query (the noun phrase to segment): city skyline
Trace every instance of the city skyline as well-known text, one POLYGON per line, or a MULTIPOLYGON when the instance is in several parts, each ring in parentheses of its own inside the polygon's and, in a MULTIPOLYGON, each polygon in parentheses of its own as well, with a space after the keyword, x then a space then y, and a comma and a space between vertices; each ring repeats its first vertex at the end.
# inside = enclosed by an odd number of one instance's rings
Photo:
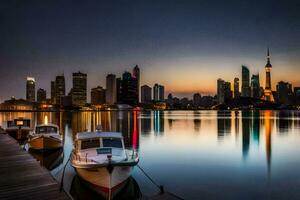
POLYGON ((190 97, 197 92, 204 94, 216 94, 216 81, 220 76, 233 84, 234 77, 241 77, 240 66, 245 64, 249 69, 251 74, 260 74, 260 81, 264 87, 265 79, 264 72, 266 47, 270 47, 272 63, 272 90, 280 80, 285 80, 299 87, 300 82, 296 75, 300 72, 298 66, 300 53, 298 48, 299 44, 299 4, 295 1, 282 2, 264 0, 257 4, 250 2, 229 1, 227 5, 221 5, 217 1, 207 2, 186 2, 174 1, 170 4, 163 2, 139 2, 125 3, 97 2, 91 1, 84 5, 75 2, 71 5, 65 2, 52 1, 45 4, 34 1, 28 3, 2 2, 3 26, 2 48, 0 73, 5 75, 1 81, 7 82, 14 78, 13 84, 1 84, 0 89, 2 93, 0 97, 1 101, 13 96, 17 98, 24 98, 26 90, 22 86, 27 76, 35 77, 37 83, 36 88, 44 88, 49 95, 50 87, 50 79, 64 72, 66 80, 66 91, 70 91, 72 78, 71 73, 81 71, 88 74, 87 89, 105 85, 105 77, 109 72, 120 76, 130 66, 139 65, 141 69, 141 85, 147 84, 152 85, 159 82, 166 87, 166 92, 182 97, 190 97))
MULTIPOLYGON (((179 92, 173 92, 169 90, 164 91, 164 95, 171 94, 180 98, 189 98, 189 99, 193 98, 193 95, 199 93, 203 95, 213 96, 218 95, 218 84, 216 84, 214 90, 216 91, 212 92, 207 92, 191 91, 187 96, 187 92, 183 92, 181 96, 179 92)), ((225 80, 230 84, 228 89, 229 89, 233 92, 234 92, 235 88, 234 87, 234 82, 236 78, 240 79, 241 81, 242 79, 243 70, 246 69, 248 70, 248 75, 250 79, 251 71, 250 72, 249 67, 245 65, 243 65, 239 66, 242 68, 241 73, 236 77, 235 76, 233 80, 225 80)), ((27 81, 33 79, 35 82, 35 93, 37 93, 38 89, 42 89, 46 91, 46 98, 51 99, 52 85, 52 81, 50 81, 50 89, 48 90, 44 88, 40 87, 36 87, 39 84, 34 80, 37 78, 28 76, 26 78, 27 81)), ((274 81, 272 78, 272 85, 271 89, 276 92, 277 86, 276 88, 277 84, 283 81, 286 81, 294 86, 295 87, 298 87, 298 85, 293 85, 293 83, 293 82, 285 80, 279 79, 279 81, 274 81)), ((264 82, 266 81, 264 73, 264 69, 263 72, 253 73, 252 76, 257 76, 259 82, 264 82), (260 78, 262 75, 263 79, 260 78), (258 74, 263 74, 261 75, 258 74)), ((93 89, 100 86, 101 87, 106 88, 107 82, 102 85, 99 84, 95 86, 91 86, 91 88, 86 88, 88 94, 93 89)), ((63 83, 67 93, 72 91, 72 82, 70 87, 66 87, 67 83, 63 83)), ((116 80, 116 77, 122 77, 122 73, 121 75, 115 75, 121 73, 111 74, 113 73, 109 73, 105 75, 106 77, 106 82, 107 80, 107 76, 114 75, 116 80)), ((243 96, 243 84, 239 85, 238 89, 242 96, 243 96)), ((270 61, 269 48, 268 49, 266 58, 269 64, 270 61)), ((250 80, 248 80, 248 85, 250 86, 249 91, 249 95, 244 95, 246 96, 250 96, 251 90, 250 80)), ((64 73, 55 76, 58 77, 62 77, 65 79, 66 77, 64 73)), ((27 99, 26 87, 25 90, 25 97, 20 96, 20 99, 27 99)), ((90 95, 87 95, 86 98, 87 102, 91 101, 90 95)), ((127 69, 122 72, 124 73, 129 73, 130 70, 127 69)), ((89 79, 89 74, 86 74, 87 84, 89 79)), ((152 86, 151 85, 151 84, 146 83, 142 85, 152 86)), ((262 88, 266 87, 264 83, 261 84, 262 88)), ((11 97, 18 98, 16 95, 12 95, 11 97)), ((154 86, 159 82, 157 81, 152 85, 154 86)), ((139 83, 139 90, 141 90, 141 86, 139 83)), ((9 99, 10 97, 7 98, 7 99, 3 99, 5 100, 9 99)), ((135 65, 136 68, 139 65, 135 65)), ((74 72, 72 72, 72 73, 74 77, 74 72)), ((144 83, 143 79, 142 81, 141 79, 142 83, 144 83)), ((222 81, 224 81, 222 76, 222 81)), ((218 81, 220 78, 219 76, 218 81)), ((80 71, 77 72, 80 73, 80 71)), ((154 96, 153 99, 155 99, 154 96)), ((234 96, 233 94, 231 95, 234 96)))

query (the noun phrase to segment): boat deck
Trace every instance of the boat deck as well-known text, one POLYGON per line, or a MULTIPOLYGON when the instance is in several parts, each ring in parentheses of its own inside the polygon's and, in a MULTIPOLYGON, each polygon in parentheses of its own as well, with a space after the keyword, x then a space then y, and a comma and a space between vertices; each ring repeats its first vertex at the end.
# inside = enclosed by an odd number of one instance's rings
POLYGON ((58 199, 56 200, 71 199, 63 192, 59 192, 59 185, 57 181, 52 177, 49 171, 42 167, 40 165, 29 153, 21 149, 17 142, 12 138, 5 134, 0 134, 0 199, 34 199, 41 199, 45 200, 50 199, 58 199))

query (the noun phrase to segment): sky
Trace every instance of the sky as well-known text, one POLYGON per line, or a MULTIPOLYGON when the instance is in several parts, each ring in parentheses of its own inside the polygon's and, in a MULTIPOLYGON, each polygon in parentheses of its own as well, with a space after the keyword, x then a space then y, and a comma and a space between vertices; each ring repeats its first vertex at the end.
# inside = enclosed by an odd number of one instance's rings
POLYGON ((36 80, 36 88, 44 88, 50 97, 50 81, 55 79, 56 75, 64 74, 66 78, 66 88, 68 92, 72 86, 72 72, 80 71, 88 74, 88 90, 99 85, 105 87, 105 78, 108 73, 113 73, 119 76, 125 71, 130 71, 137 63, 141 70, 141 84, 147 84, 153 86, 155 82, 165 85, 166 94, 170 92, 179 97, 191 97, 193 93, 216 94, 216 84, 218 77, 231 82, 236 77, 241 78, 241 65, 248 66, 251 74, 260 73, 261 86, 265 86, 265 77, 264 70, 267 47, 270 48, 272 68, 272 86, 274 90, 277 82, 281 80, 290 82, 295 86, 300 86, 300 19, 300 1, 277 0, 221 1, 214 0, 204 1, 175 0, 103 1, 98 0, 76 1, 50 0, 39 1, 27 0, 1 0, 0 8, 0 102, 13 96, 25 99, 26 76, 33 76, 36 80))

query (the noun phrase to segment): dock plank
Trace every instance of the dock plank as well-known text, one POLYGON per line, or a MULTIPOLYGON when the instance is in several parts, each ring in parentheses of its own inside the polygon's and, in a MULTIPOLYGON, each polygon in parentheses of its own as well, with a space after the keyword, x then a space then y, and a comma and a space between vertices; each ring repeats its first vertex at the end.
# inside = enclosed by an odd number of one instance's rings
POLYGON ((61 200, 70 199, 64 192, 59 192, 59 185, 56 181, 51 175, 49 171, 42 167, 40 165, 30 154, 22 149, 14 139, 5 134, 0 133, 0 138, 0 199, 8 199, 6 200, 15 199, 33 199, 31 200, 40 199, 47 200, 53 199, 57 199, 61 200))

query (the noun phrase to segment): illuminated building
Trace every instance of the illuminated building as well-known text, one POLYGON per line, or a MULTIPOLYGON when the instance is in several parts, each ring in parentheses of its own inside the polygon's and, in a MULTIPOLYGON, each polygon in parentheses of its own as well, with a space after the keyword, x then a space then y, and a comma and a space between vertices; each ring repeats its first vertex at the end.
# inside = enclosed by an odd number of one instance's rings
POLYGON ((133 77, 135 77, 137 81, 137 90, 138 102, 140 99, 140 70, 138 66, 139 65, 136 65, 133 70, 133 74, 132 72, 133 77))
POLYGON ((106 103, 108 104, 112 104, 116 103, 117 97, 117 92, 116 79, 116 75, 112 74, 108 74, 106 77, 106 103))
POLYGON ((87 100, 87 74, 86 74, 80 72, 76 72, 78 73, 73 73, 73 80, 72 97, 72 104, 76 106, 83 106, 86 104, 87 100))
POLYGON ((242 66, 242 80, 241 95, 243 97, 249 97, 251 96, 250 81, 249 69, 246 66, 242 66))
POLYGON ((289 104, 291 103, 292 95, 293 94, 292 91, 292 85, 290 83, 281 81, 277 83, 276 89, 279 103, 284 104, 289 104))
POLYGON ((26 88, 26 99, 27 101, 34 102, 35 100, 35 79, 32 77, 27 77, 26 88))
POLYGON ((27 101, 23 99, 16 99, 12 97, 10 100, 7 100, 0 104, 0 109, 3 110, 33 110, 33 106, 32 102, 27 101))
MULTIPOLYGON (((56 76, 55 82, 54 86, 55 84, 55 104, 60 105, 62 105, 62 99, 65 95, 65 79, 64 75, 59 75, 61 76, 56 76)), ((52 91, 51 92, 52 94, 52 91)))
POLYGON ((239 98, 240 97, 239 84, 239 78, 235 78, 234 81, 234 98, 239 98))
POLYGON ((151 103, 152 99, 152 88, 147 85, 143 85, 141 88, 141 103, 151 103))
POLYGON ((274 99, 272 91, 271 82, 271 72, 272 66, 270 62, 270 58, 269 49, 267 51, 267 64, 265 65, 266 77, 266 83, 264 93, 263 99, 267 101, 275 102, 274 101, 274 99))
POLYGON ((46 102, 46 90, 45 90, 41 88, 40 87, 37 91, 37 102, 46 102))
POLYGON ((164 86, 160 85, 156 83, 153 88, 153 100, 156 101, 164 101, 164 86))
POLYGON ((256 98, 257 99, 261 97, 260 94, 260 87, 259 74, 255 74, 257 75, 252 75, 251 80, 251 96, 252 98, 256 98))
POLYGON ((103 87, 97 86, 99 87, 93 88, 91 90, 91 104, 93 105, 97 105, 104 104, 105 102, 105 89, 101 88, 103 87))

